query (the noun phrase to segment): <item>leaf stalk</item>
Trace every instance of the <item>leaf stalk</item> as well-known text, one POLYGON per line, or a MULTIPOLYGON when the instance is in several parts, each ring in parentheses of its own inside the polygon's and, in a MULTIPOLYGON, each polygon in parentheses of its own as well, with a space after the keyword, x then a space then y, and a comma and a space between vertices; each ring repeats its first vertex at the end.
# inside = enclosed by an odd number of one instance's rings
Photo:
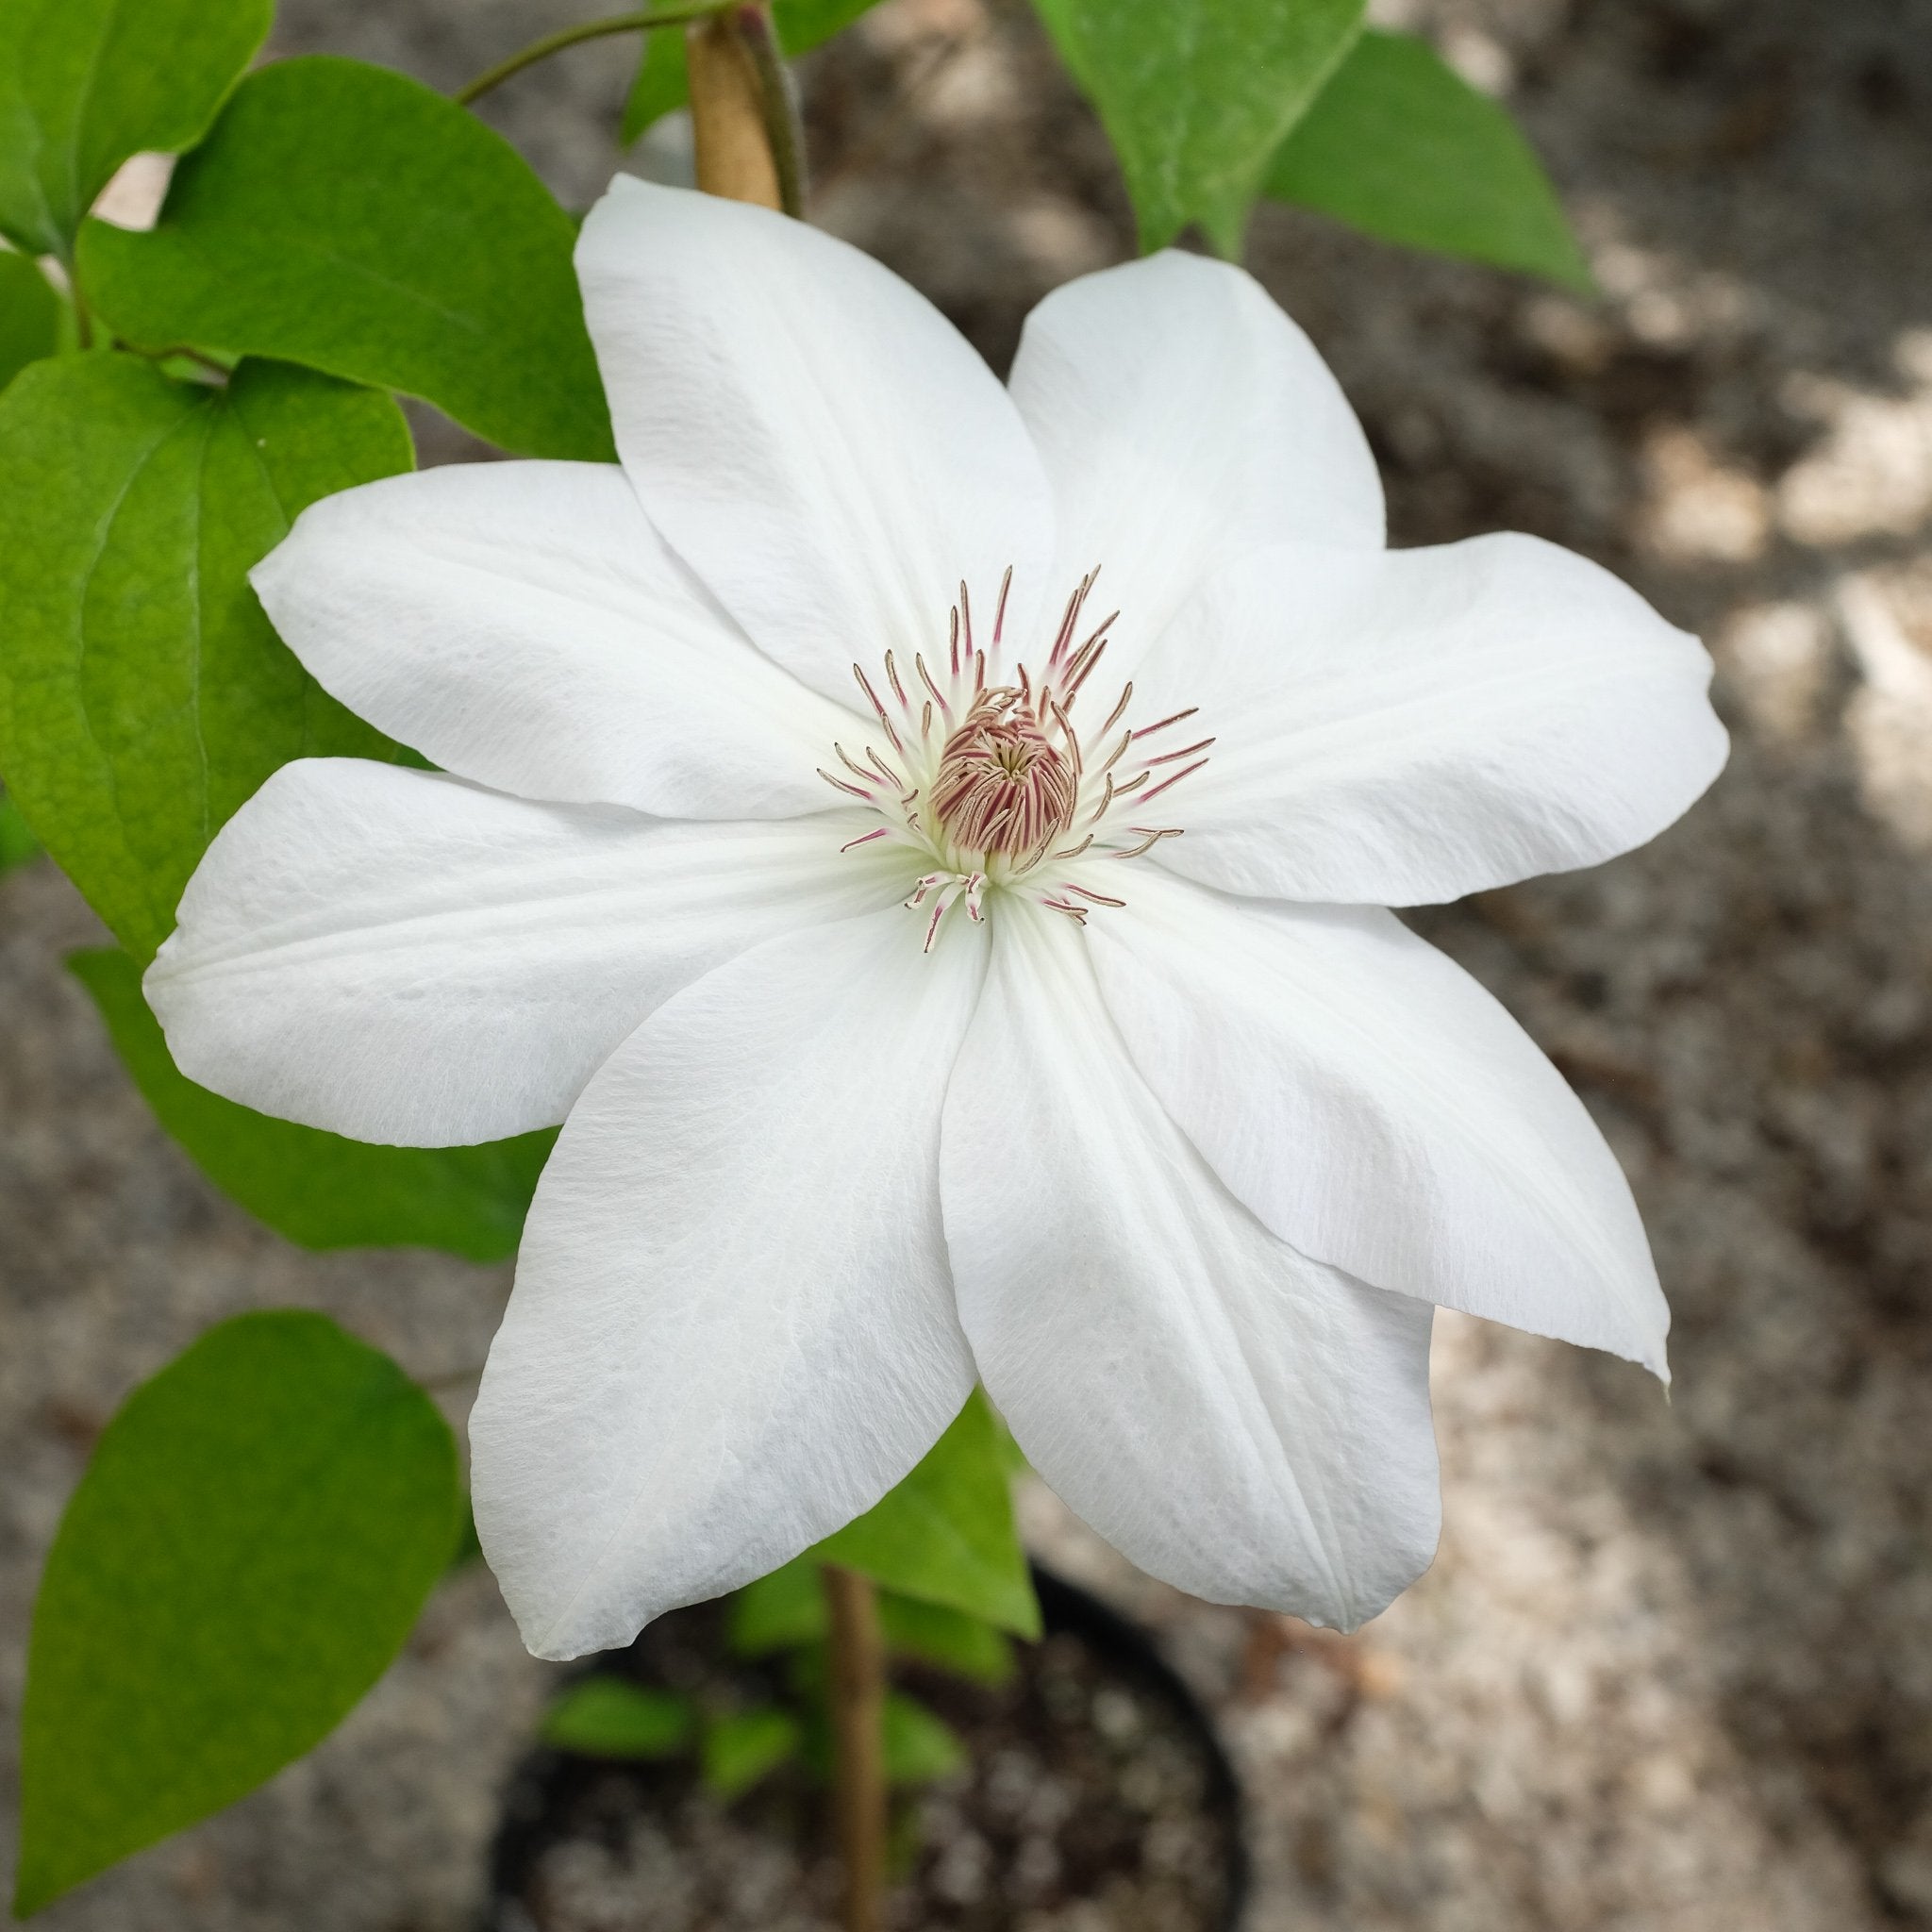
POLYGON ((469 106, 518 73, 573 45, 623 33, 683 25, 725 11, 736 0, 675 0, 675 4, 625 13, 562 28, 542 37, 497 63, 454 92, 453 98, 460 105, 469 106))

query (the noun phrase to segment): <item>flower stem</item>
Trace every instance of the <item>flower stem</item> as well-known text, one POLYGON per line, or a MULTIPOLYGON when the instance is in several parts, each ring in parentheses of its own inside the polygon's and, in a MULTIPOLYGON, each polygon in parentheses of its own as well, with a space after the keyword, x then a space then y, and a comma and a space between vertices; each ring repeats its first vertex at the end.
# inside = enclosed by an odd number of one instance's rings
POLYGON ((801 140, 792 95, 774 40, 767 5, 737 3, 693 23, 687 29, 687 52, 698 187, 710 193, 779 209, 797 217, 802 211, 801 140))
POLYGON ((766 134, 778 177, 781 208, 790 215, 802 220, 804 208, 804 135, 796 93, 777 42, 769 4, 741 6, 733 17, 757 77, 766 134))
POLYGON ((525 68, 575 44, 611 35, 686 24, 723 11, 734 0, 675 0, 673 4, 575 25, 544 36, 493 66, 456 92, 453 97, 460 106, 470 104, 525 68))
POLYGON ((885 1655, 874 1584, 863 1575, 837 1565, 824 1565, 822 1574, 830 1614, 829 1705, 834 1745, 834 1799, 837 1832, 845 1873, 844 1932, 880 1932, 884 1894, 887 1816, 883 1721, 885 1687, 885 1655))

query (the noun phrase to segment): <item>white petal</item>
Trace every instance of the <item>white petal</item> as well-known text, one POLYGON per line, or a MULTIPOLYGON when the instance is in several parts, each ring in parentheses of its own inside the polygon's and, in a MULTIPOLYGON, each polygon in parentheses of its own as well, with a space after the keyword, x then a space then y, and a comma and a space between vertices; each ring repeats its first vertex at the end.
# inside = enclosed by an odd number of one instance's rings
POLYGON ((1230 1190, 1282 1239, 1377 1286, 1639 1360, 1663 1375, 1669 1315, 1627 1181, 1583 1105, 1508 1013, 1459 967, 1379 908, 1288 907, 1161 880, 1149 870, 1126 891, 1127 908, 1093 920, 1092 958, 1108 1005, 1141 1073, 1230 1190))
POLYGON ((1191 603, 1141 670, 1136 709, 1200 705, 1199 730, 1219 734, 1208 765, 1174 790, 1163 822, 1187 827, 1159 850, 1162 863, 1213 886, 1299 900, 1394 905, 1432 904, 1543 873, 1591 865, 1644 843, 1684 812, 1722 769, 1728 742, 1707 697, 1711 663, 1696 639, 1674 628, 1616 577, 1582 558, 1531 537, 1506 533, 1437 548, 1377 555, 1286 547, 1242 558, 1191 603))
POLYGON ((1004 568, 1015 567, 1015 625, 1043 591, 1053 516, 1044 475, 1010 400, 974 351, 921 295, 863 253, 802 223, 754 207, 619 176, 584 223, 576 262, 622 458, 652 519, 760 647, 821 691, 842 701, 853 691, 852 664, 945 649, 948 613, 962 577, 989 618, 1004 568))
POLYGON ((1051 293, 1029 315, 1011 376, 1011 391, 1047 466, 1058 512, 1058 585, 1100 565, 1092 612, 1121 611, 1108 667, 1117 680, 1158 636, 1191 591, 1220 563, 1258 546, 1295 541, 1380 549, 1384 529, 1381 484, 1365 438, 1338 384, 1307 337, 1249 275, 1226 263, 1172 251, 1074 280, 1051 293))
POLYGON ((1103 1006, 1078 932, 1053 917, 1000 907, 992 971, 949 1091, 942 1134, 942 1195, 960 1311, 983 1380, 1033 1465, 1072 1507, 1142 1568, 1208 1599, 1267 1606, 1345 1628, 1374 1614, 1428 1564, 1438 1534, 1438 1489, 1426 1384, 1430 1309, 1361 1285, 1275 1241, 1218 1182, 1135 1071, 1103 1006))
POLYGON ((514 1291, 471 1419, 476 1519, 485 1550, 531 1651, 557 1658, 622 1644, 662 1610, 714 1596, 762 1574, 869 1507, 913 1466, 961 1407, 974 1377, 951 1293, 936 1190, 941 1097, 984 973, 982 934, 957 930, 923 958, 920 922, 893 911, 774 941, 686 989, 615 1054, 574 1109, 532 1206, 514 1291))
POLYGON ((282 768, 218 835, 186 890, 177 930, 163 946, 144 983, 180 1070, 213 1091, 269 1114, 374 1141, 427 1145, 471 1143, 558 1123, 603 1058, 678 987, 776 931, 879 906, 906 887, 866 850, 839 857, 845 818, 702 824, 654 822, 618 808, 537 805, 435 774, 357 760, 302 760, 282 768))
POLYGON ((617 466, 533 461, 457 465, 382 480, 317 502, 250 577, 280 633, 318 681, 343 704, 450 771, 498 789, 554 801, 621 804, 672 817, 769 817, 821 809, 825 793, 814 772, 852 717, 802 687, 756 650, 656 534, 617 466))

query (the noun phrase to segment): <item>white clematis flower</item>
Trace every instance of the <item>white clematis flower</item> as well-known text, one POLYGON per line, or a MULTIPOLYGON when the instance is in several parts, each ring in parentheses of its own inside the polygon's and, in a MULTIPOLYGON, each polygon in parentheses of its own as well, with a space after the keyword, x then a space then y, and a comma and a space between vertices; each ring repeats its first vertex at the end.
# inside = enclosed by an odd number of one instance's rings
POLYGON ((459 1144, 562 1122, 472 1422, 478 1529, 530 1648, 558 1658, 625 1641, 654 1614, 743 1584, 844 1524, 908 1474, 981 1378, 1034 1465, 1071 1506, 1135 1561, 1193 1592, 1353 1626, 1429 1562, 1439 1514, 1425 1370, 1433 1304, 1621 1353, 1663 1373, 1667 1312, 1626 1183, 1579 1102, 1494 1000, 1385 910, 1609 858, 1677 818, 1724 761, 1703 650, 1598 567, 1522 535, 1389 554, 1377 477, 1360 429, 1307 339, 1238 269, 1170 253, 1063 287, 1030 317, 1008 390, 917 293, 854 248, 764 210, 621 179, 586 222, 577 258, 623 466, 505 462, 396 477, 313 506, 254 578, 283 636, 325 688, 449 774, 322 759, 284 768, 213 841, 146 986, 182 1070, 239 1102, 374 1141, 459 1144))

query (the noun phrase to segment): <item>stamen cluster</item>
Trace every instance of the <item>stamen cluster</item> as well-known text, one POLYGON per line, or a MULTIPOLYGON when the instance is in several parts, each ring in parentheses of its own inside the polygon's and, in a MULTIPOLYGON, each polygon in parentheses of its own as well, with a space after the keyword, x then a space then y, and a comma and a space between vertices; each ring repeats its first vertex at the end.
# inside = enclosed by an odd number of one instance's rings
POLYGON ((1021 661, 1006 669, 1005 629, 1011 570, 1003 577, 991 641, 975 645, 969 591, 964 582, 951 615, 948 653, 938 676, 919 652, 908 681, 891 650, 884 657, 886 699, 857 663, 853 675, 884 733, 884 745, 867 744, 857 758, 841 744, 833 747, 844 774, 821 770, 829 785, 878 810, 883 823, 847 843, 847 851, 888 840, 912 846, 936 860, 906 903, 929 912, 924 944, 930 949, 947 911, 957 905, 978 923, 989 890, 1016 891, 1083 924, 1093 905, 1118 907, 1125 901, 1099 889, 1096 862, 1138 858, 1182 827, 1141 823, 1145 807, 1206 763, 1212 737, 1164 753, 1142 750, 1143 744, 1197 714, 1192 707, 1137 729, 1125 724, 1134 693, 1129 681, 1100 725, 1082 736, 1072 712, 1104 655, 1117 610, 1074 644, 1099 572, 1089 573, 1070 596, 1049 652, 1036 674, 1021 661))
POLYGON ((965 849, 1019 860, 1033 856, 1069 828, 1077 802, 1077 771, 1055 750, 1038 718, 1014 690, 977 693, 964 723, 945 741, 931 796, 931 808, 952 842, 965 849))

